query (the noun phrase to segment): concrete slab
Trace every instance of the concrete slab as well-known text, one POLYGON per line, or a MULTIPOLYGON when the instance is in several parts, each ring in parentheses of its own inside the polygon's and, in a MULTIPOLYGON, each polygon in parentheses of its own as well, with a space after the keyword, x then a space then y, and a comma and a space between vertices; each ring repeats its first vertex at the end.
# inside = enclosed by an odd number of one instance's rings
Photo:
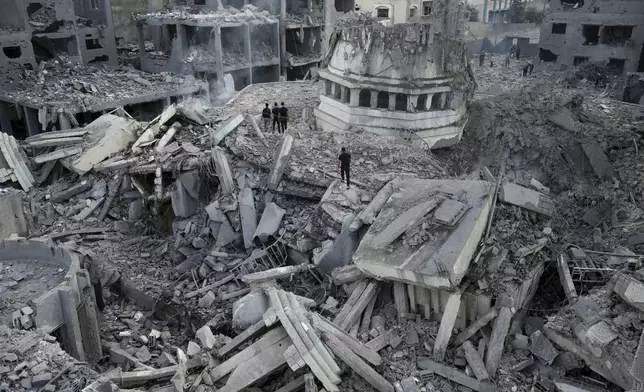
POLYGON ((239 199, 239 208, 245 248, 249 249, 253 247, 253 239, 257 226, 257 219, 255 207, 254 195, 252 189, 248 188, 245 188, 240 191, 238 201, 239 199))
POLYGON ((554 213, 554 203, 552 199, 540 192, 511 183, 506 183, 501 187, 499 196, 500 200, 506 203, 515 205, 548 216, 552 216, 554 213))
POLYGON ((595 141, 582 143, 582 148, 586 156, 589 160, 595 174, 602 180, 612 180, 616 175, 615 171, 600 145, 595 141))
MULTIPOLYGON (((489 189, 493 185, 485 181, 441 180, 415 179, 411 178, 395 182, 390 196, 361 242, 353 257, 354 262, 358 268, 366 274, 385 279, 399 281, 429 288, 452 288, 459 284, 467 269, 485 228, 491 204, 489 189), (470 207, 455 226, 440 225, 436 230, 432 231, 432 239, 428 242, 413 246, 399 239, 391 240, 387 249, 383 249, 383 242, 389 241, 404 223, 398 219, 402 214, 414 210, 414 215, 408 214, 412 219, 429 210, 428 199, 445 200, 450 199, 460 201, 470 207), (387 235, 381 235, 384 231, 388 231, 387 235)), ((433 214, 423 219, 434 220, 433 214)))
POLYGON ((253 236, 258 238, 264 242, 268 241, 268 237, 274 235, 278 230, 285 214, 285 210, 281 208, 276 204, 271 202, 267 204, 263 212, 259 223, 253 236))
POLYGON ((530 350, 535 356, 541 360, 546 364, 550 365, 559 354, 559 352, 552 344, 546 336, 540 331, 535 331, 530 337, 530 350))
POLYGON ((449 226, 454 226, 460 219, 464 215, 467 210, 467 205, 456 200, 447 199, 438 207, 434 213, 434 219, 440 222, 449 226))
POLYGON ((589 342, 594 346, 602 348, 610 344, 613 340, 617 339, 618 336, 610 327, 605 321, 601 321, 588 328, 585 335, 589 342))
POLYGON ((3 222, 0 226, 0 239, 3 239, 15 234, 21 237, 26 237, 28 233, 28 228, 26 219, 24 213, 22 199, 20 193, 8 193, 0 196, 0 222, 3 222))
POLYGON ((624 274, 622 274, 617 277, 614 290, 623 300, 641 311, 644 311, 644 283, 632 277, 624 274))

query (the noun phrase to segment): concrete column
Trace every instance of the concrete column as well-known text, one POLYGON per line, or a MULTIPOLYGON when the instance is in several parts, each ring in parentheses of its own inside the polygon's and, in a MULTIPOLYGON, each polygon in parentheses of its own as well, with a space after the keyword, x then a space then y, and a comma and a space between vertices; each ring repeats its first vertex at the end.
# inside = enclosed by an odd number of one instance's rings
POLYGON ((74 293, 71 288, 65 286, 58 291, 64 322, 65 339, 71 355, 80 361, 85 362, 85 355, 77 310, 76 301, 74 297, 74 293))
POLYGON ((345 103, 348 99, 347 95, 348 93, 347 88, 345 88, 345 86, 340 85, 339 88, 340 88, 341 96, 340 98, 341 102, 345 103))
POLYGON ((137 32, 138 38, 139 54, 141 63, 143 63, 144 59, 146 55, 145 48, 145 41, 143 27, 142 23, 137 23, 137 32))
POLYGON ((378 91, 374 90, 370 90, 371 95, 370 96, 370 107, 374 109, 377 108, 377 99, 378 91))
POLYGON ((394 93, 389 93, 389 100, 388 109, 393 111, 394 109, 395 111, 396 95, 395 93, 394 93))
POLYGON ((484 0, 483 12, 481 16, 481 20, 483 23, 487 23, 488 21, 488 17, 487 19, 488 13, 488 5, 490 0, 484 0))
POLYGON ((420 108, 417 108, 418 95, 408 95, 407 104, 407 111, 409 112, 413 112, 421 110, 420 108))
POLYGON ((280 22, 279 20, 280 28, 280 53, 281 75, 286 77, 286 68, 285 64, 286 56, 286 0, 280 0, 280 22))
POLYGON ((100 359, 102 356, 102 349, 100 335, 100 330, 98 322, 98 313, 96 303, 95 291, 87 271, 78 272, 78 278, 79 282, 85 282, 86 286, 82 289, 81 298, 83 305, 79 310, 78 314, 79 320, 84 327, 81 331, 87 358, 91 361, 100 359))
POLYGON ((355 88, 350 90, 350 100, 349 104, 352 106, 359 106, 359 101, 360 89, 355 88))
MULTIPOLYGON (((461 297, 461 292, 456 292, 449 295, 441 321, 434 346, 433 356, 435 361, 442 362, 444 358, 447 346, 449 342, 456 319, 460 309, 461 297)), ((503 347, 503 341, 500 344, 502 351, 503 347)))
POLYGON ((24 107, 24 112, 25 122, 27 126, 28 136, 32 136, 36 135, 40 133, 40 127, 38 119, 38 111, 32 108, 24 107))
POLYGON ((221 83, 223 83, 223 54, 222 41, 221 26, 216 26, 215 29, 215 56, 216 66, 217 80, 221 83))
POLYGON ((60 130, 64 130, 71 129, 72 127, 70 122, 64 113, 59 113, 58 117, 59 121, 59 126, 60 130))
POLYGON ((429 110, 431 109, 431 105, 432 99, 434 94, 430 93, 428 93, 427 96, 427 98, 425 102, 425 110, 429 110))
MULTIPOLYGON (((250 24, 246 24, 245 35, 246 35, 244 41, 245 49, 247 56, 249 64, 249 66, 252 66, 252 51, 250 37, 251 37, 250 30, 250 24)), ((251 79, 252 81, 252 76, 251 79)))
POLYGON ((447 98, 447 93, 442 93, 440 96, 440 101, 439 108, 441 109, 445 109, 447 98))
POLYGON ((185 51, 188 46, 187 41, 185 26, 181 24, 176 24, 177 37, 177 41, 176 42, 178 46, 177 51, 178 54, 179 52, 179 58, 182 59, 185 55, 185 51))
POLYGON ((334 82, 330 82, 331 84, 331 98, 336 99, 335 96, 336 98, 337 89, 341 88, 340 87, 340 85, 334 82))

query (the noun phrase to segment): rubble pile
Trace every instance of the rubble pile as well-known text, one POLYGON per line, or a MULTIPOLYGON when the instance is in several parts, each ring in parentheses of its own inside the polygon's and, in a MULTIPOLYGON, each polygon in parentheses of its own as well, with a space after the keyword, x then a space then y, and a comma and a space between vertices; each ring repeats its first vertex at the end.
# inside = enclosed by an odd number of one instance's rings
POLYGON ((193 77, 184 75, 178 76, 166 73, 152 74, 143 73, 127 67, 105 68, 88 67, 72 62, 68 57, 60 57, 49 61, 41 62, 37 70, 24 70, 22 74, 8 74, 1 91, 3 98, 17 103, 37 107, 43 107, 42 111, 47 114, 48 122, 55 121, 59 113, 66 111, 70 113, 69 117, 79 109, 84 112, 92 112, 94 108, 99 108, 106 103, 146 95, 153 91, 180 90, 183 84, 196 82, 193 77))
POLYGON ((205 10, 196 10, 190 7, 176 7, 170 10, 154 13, 136 15, 134 19, 138 21, 149 20, 178 20, 189 21, 197 23, 219 24, 234 23, 243 23, 252 21, 270 23, 277 23, 278 20, 267 11, 261 11, 255 6, 251 4, 246 4, 240 10, 228 5, 220 10, 215 11, 205 10))

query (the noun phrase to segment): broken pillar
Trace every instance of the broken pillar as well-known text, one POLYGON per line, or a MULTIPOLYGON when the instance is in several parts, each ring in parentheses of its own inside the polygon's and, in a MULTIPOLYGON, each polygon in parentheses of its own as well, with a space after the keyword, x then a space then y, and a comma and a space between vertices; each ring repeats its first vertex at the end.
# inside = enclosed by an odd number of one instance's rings
POLYGON ((193 215, 197 212, 198 208, 198 201, 191 196, 186 189, 182 183, 182 182, 177 180, 171 194, 171 202, 174 214, 178 217, 189 217, 193 215))
POLYGON ((269 176, 268 183, 268 188, 273 191, 276 190, 279 184, 284 173, 284 170, 287 164, 289 156, 294 140, 293 136, 287 133, 284 137, 280 149, 279 154, 275 160, 274 166, 269 176))
POLYGON ((445 307, 438 332, 436 336, 436 341, 435 341, 433 354, 434 360, 439 362, 443 361, 448 344, 452 334, 453 328, 460 308, 461 298, 461 294, 459 290, 457 292, 450 294, 445 307))
POLYGON ((511 308, 504 306, 501 307, 493 325, 492 333, 489 341, 487 354, 486 357, 486 368, 490 376, 495 377, 505 345, 505 339, 509 330, 510 325, 513 312, 511 308))
POLYGON ((239 199, 239 208, 245 248, 249 249, 253 247, 253 239, 257 226, 257 220, 255 206, 254 195, 252 189, 248 188, 245 188, 240 191, 238 201, 239 199))
POLYGON ((230 194, 234 192, 235 187, 231 171, 228 162, 227 158, 223 150, 219 147, 215 147, 213 151, 213 157, 215 160, 216 170, 222 192, 225 194, 230 194))
POLYGON ((281 208, 276 204, 271 202, 267 204, 263 212, 258 225, 253 236, 259 238, 263 242, 268 241, 269 237, 278 232, 280 225, 285 214, 285 210, 281 208))

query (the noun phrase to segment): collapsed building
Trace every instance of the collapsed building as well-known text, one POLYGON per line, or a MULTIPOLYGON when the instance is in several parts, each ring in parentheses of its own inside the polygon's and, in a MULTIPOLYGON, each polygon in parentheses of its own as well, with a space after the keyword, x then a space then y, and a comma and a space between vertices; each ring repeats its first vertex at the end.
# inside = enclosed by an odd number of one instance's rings
POLYGON ((576 66, 585 62, 603 63, 619 71, 634 72, 644 72, 644 6, 641 2, 627 1, 567 1, 553 2, 550 7, 541 26, 539 57, 543 62, 554 62, 571 66, 576 66))
POLYGON ((117 57, 112 20, 110 0, 97 0, 89 2, 77 0, 48 0, 32 1, 8 0, 3 3, 3 12, 0 18, 0 67, 10 63, 29 65, 33 70, 38 62, 60 56, 66 56, 85 64, 100 63, 117 64, 117 57))
POLYGON ((323 36, 321 5, 312 1, 300 2, 284 0, 275 5, 261 2, 239 3, 230 2, 196 5, 191 8, 181 7, 160 12, 136 16, 142 70, 149 72, 170 71, 193 75, 209 82, 213 96, 221 95, 228 91, 240 90, 249 84, 280 81, 280 75, 292 80, 309 75, 309 67, 316 66, 321 59, 323 36), (146 39, 152 39, 152 50, 146 50, 146 39))
POLYGON ((405 138, 424 148, 440 148, 458 143, 467 122, 467 102, 474 90, 474 80, 468 64, 466 47, 462 40, 463 7, 455 2, 447 1, 434 5, 429 23, 397 24, 387 27, 382 25, 377 18, 348 14, 337 21, 337 28, 330 40, 325 68, 318 72, 325 85, 320 104, 315 113, 318 125, 322 130, 334 132, 352 129, 363 129, 370 132, 405 138))

